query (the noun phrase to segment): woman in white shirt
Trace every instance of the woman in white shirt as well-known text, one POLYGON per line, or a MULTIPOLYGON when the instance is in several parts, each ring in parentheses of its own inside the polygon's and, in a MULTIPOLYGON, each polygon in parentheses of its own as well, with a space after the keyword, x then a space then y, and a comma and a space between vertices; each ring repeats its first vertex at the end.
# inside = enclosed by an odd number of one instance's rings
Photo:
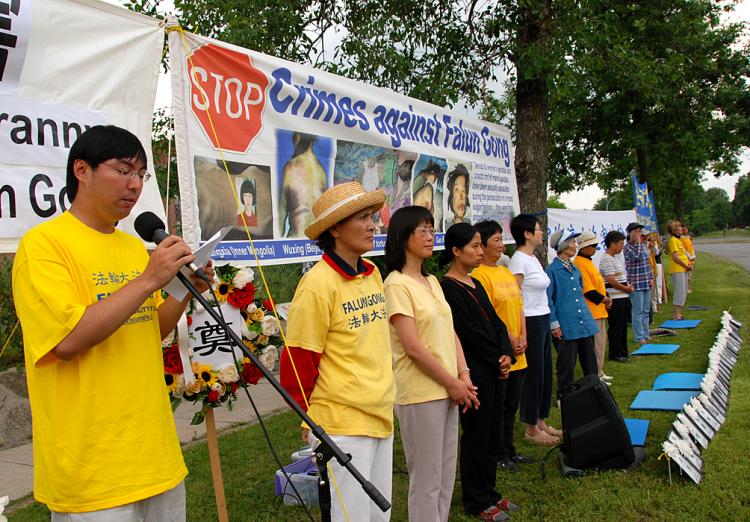
POLYGON ((521 420, 526 424, 525 439, 535 444, 551 446, 559 443, 563 432, 548 425, 545 420, 550 414, 552 386, 552 365, 550 327, 550 311, 547 300, 547 289, 550 281, 538 260, 533 254, 535 248, 543 243, 543 231, 537 219, 530 214, 520 214, 511 220, 510 226, 517 248, 511 260, 509 268, 516 278, 521 288, 528 339, 526 354, 528 367, 522 395, 520 414, 521 420))

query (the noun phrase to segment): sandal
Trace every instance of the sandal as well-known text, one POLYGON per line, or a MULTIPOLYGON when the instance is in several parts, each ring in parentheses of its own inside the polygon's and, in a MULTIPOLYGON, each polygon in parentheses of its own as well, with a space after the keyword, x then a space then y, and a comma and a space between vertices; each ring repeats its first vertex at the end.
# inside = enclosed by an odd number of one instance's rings
POLYGON ((490 522, 500 522, 504 521, 509 520, 510 516, 499 508, 494 505, 484 510, 478 514, 479 519, 490 522))
POLYGON ((552 427, 548 425, 546 425, 542 428, 541 428, 544 432, 554 437, 560 438, 564 433, 562 431, 552 427))
POLYGON ((538 433, 532 436, 527 433, 524 434, 524 438, 525 440, 534 444, 545 446, 553 446, 559 443, 559 438, 551 435, 543 431, 539 431, 538 433))

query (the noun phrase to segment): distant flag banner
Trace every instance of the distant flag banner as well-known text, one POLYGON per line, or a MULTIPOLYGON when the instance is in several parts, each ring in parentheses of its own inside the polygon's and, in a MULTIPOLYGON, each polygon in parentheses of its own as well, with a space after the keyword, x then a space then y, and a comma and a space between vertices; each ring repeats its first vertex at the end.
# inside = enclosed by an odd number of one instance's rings
POLYGON ((644 229, 649 232, 654 231, 658 231, 658 225, 656 217, 656 208, 654 202, 653 193, 649 192, 647 183, 640 183, 634 170, 631 174, 634 190, 634 205, 637 220, 640 224, 644 225, 644 229))
MULTIPOLYGON (((0 252, 14 252, 22 235, 31 227, 60 214, 71 205, 65 189, 67 156, 73 143, 87 128, 95 125, 114 124, 128 129, 138 137, 146 149, 151 169, 151 127, 164 32, 158 20, 116 6, 93 0, 2 0, 0 4, 0 252)), ((133 233, 132 222, 135 216, 147 210, 165 217, 156 181, 144 185, 142 194, 130 217, 120 222, 120 228, 133 233)))
POLYGON ((303 233, 314 220, 312 205, 328 187, 357 180, 368 192, 380 188, 386 195, 385 206, 376 213, 375 254, 382 253, 391 216, 400 208, 410 205, 422 205, 434 215, 437 247, 442 245, 444 231, 454 223, 493 219, 503 224, 510 242, 509 221, 519 210, 510 129, 360 82, 182 31, 174 18, 168 23, 174 117, 184 239, 195 246, 205 242, 221 229, 232 228, 214 251, 213 259, 238 264, 255 264, 255 257, 245 227, 249 230, 259 260, 270 265, 315 260, 322 252, 303 233))

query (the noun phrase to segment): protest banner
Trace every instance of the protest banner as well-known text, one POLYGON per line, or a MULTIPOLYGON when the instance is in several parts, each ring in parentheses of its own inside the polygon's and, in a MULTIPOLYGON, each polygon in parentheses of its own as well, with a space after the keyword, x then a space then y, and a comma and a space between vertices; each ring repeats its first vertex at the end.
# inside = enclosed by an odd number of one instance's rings
POLYGON ((658 225, 656 217, 656 210, 653 193, 649 191, 647 183, 640 183, 634 170, 631 174, 634 190, 634 205, 637 221, 643 225, 646 233, 654 231, 658 231, 658 225))
MULTIPOLYGON (((80 134, 92 125, 113 124, 126 128, 139 137, 147 152, 151 167, 151 126, 161 52, 163 45, 163 30, 159 21, 119 7, 92 0, 25 0, 0 3, 0 32, 0 252, 14 252, 20 238, 31 227, 64 211, 71 205, 65 191, 67 157, 70 148, 80 134)), ((120 224, 120 228, 132 233, 132 219, 146 209, 164 217, 158 186, 154 180, 144 186, 141 196, 130 217, 120 224)))
POLYGON ((505 224, 519 211, 510 130, 373 86, 185 32, 171 20, 169 38, 176 145, 181 191, 183 236, 193 247, 207 240, 224 226, 236 227, 214 252, 214 258, 232 263, 255 264, 245 228, 246 224, 260 261, 271 263, 289 263, 316 259, 321 253, 304 235, 305 227, 313 221, 312 204, 328 186, 358 180, 367 190, 383 189, 387 203, 376 216, 378 226, 374 253, 382 253, 390 217, 398 208, 415 203, 429 208, 435 217, 436 245, 441 246, 445 229, 455 222, 494 219, 505 224))
MULTIPOLYGON (((549 208, 548 213, 548 222, 547 237, 557 230, 564 229, 571 233, 589 231, 593 232, 600 240, 595 254, 592 258, 594 265, 598 266, 599 260, 606 249, 604 243, 604 239, 610 230, 618 230, 625 234, 625 230, 628 224, 636 220, 635 210, 617 211, 598 211, 555 209, 549 208)), ((552 262, 556 256, 554 250, 548 248, 548 262, 552 262)))

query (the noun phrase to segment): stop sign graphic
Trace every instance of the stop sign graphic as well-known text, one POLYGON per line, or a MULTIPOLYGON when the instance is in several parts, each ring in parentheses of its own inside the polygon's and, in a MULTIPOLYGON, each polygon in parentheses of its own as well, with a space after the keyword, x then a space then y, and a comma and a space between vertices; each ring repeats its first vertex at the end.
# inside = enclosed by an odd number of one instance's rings
POLYGON ((204 132, 216 149, 244 153, 262 128, 262 114, 266 99, 266 90, 268 86, 268 79, 262 71, 254 67, 249 55, 212 44, 207 44, 194 52, 187 62, 191 82, 190 97, 191 109, 198 119, 204 132))

